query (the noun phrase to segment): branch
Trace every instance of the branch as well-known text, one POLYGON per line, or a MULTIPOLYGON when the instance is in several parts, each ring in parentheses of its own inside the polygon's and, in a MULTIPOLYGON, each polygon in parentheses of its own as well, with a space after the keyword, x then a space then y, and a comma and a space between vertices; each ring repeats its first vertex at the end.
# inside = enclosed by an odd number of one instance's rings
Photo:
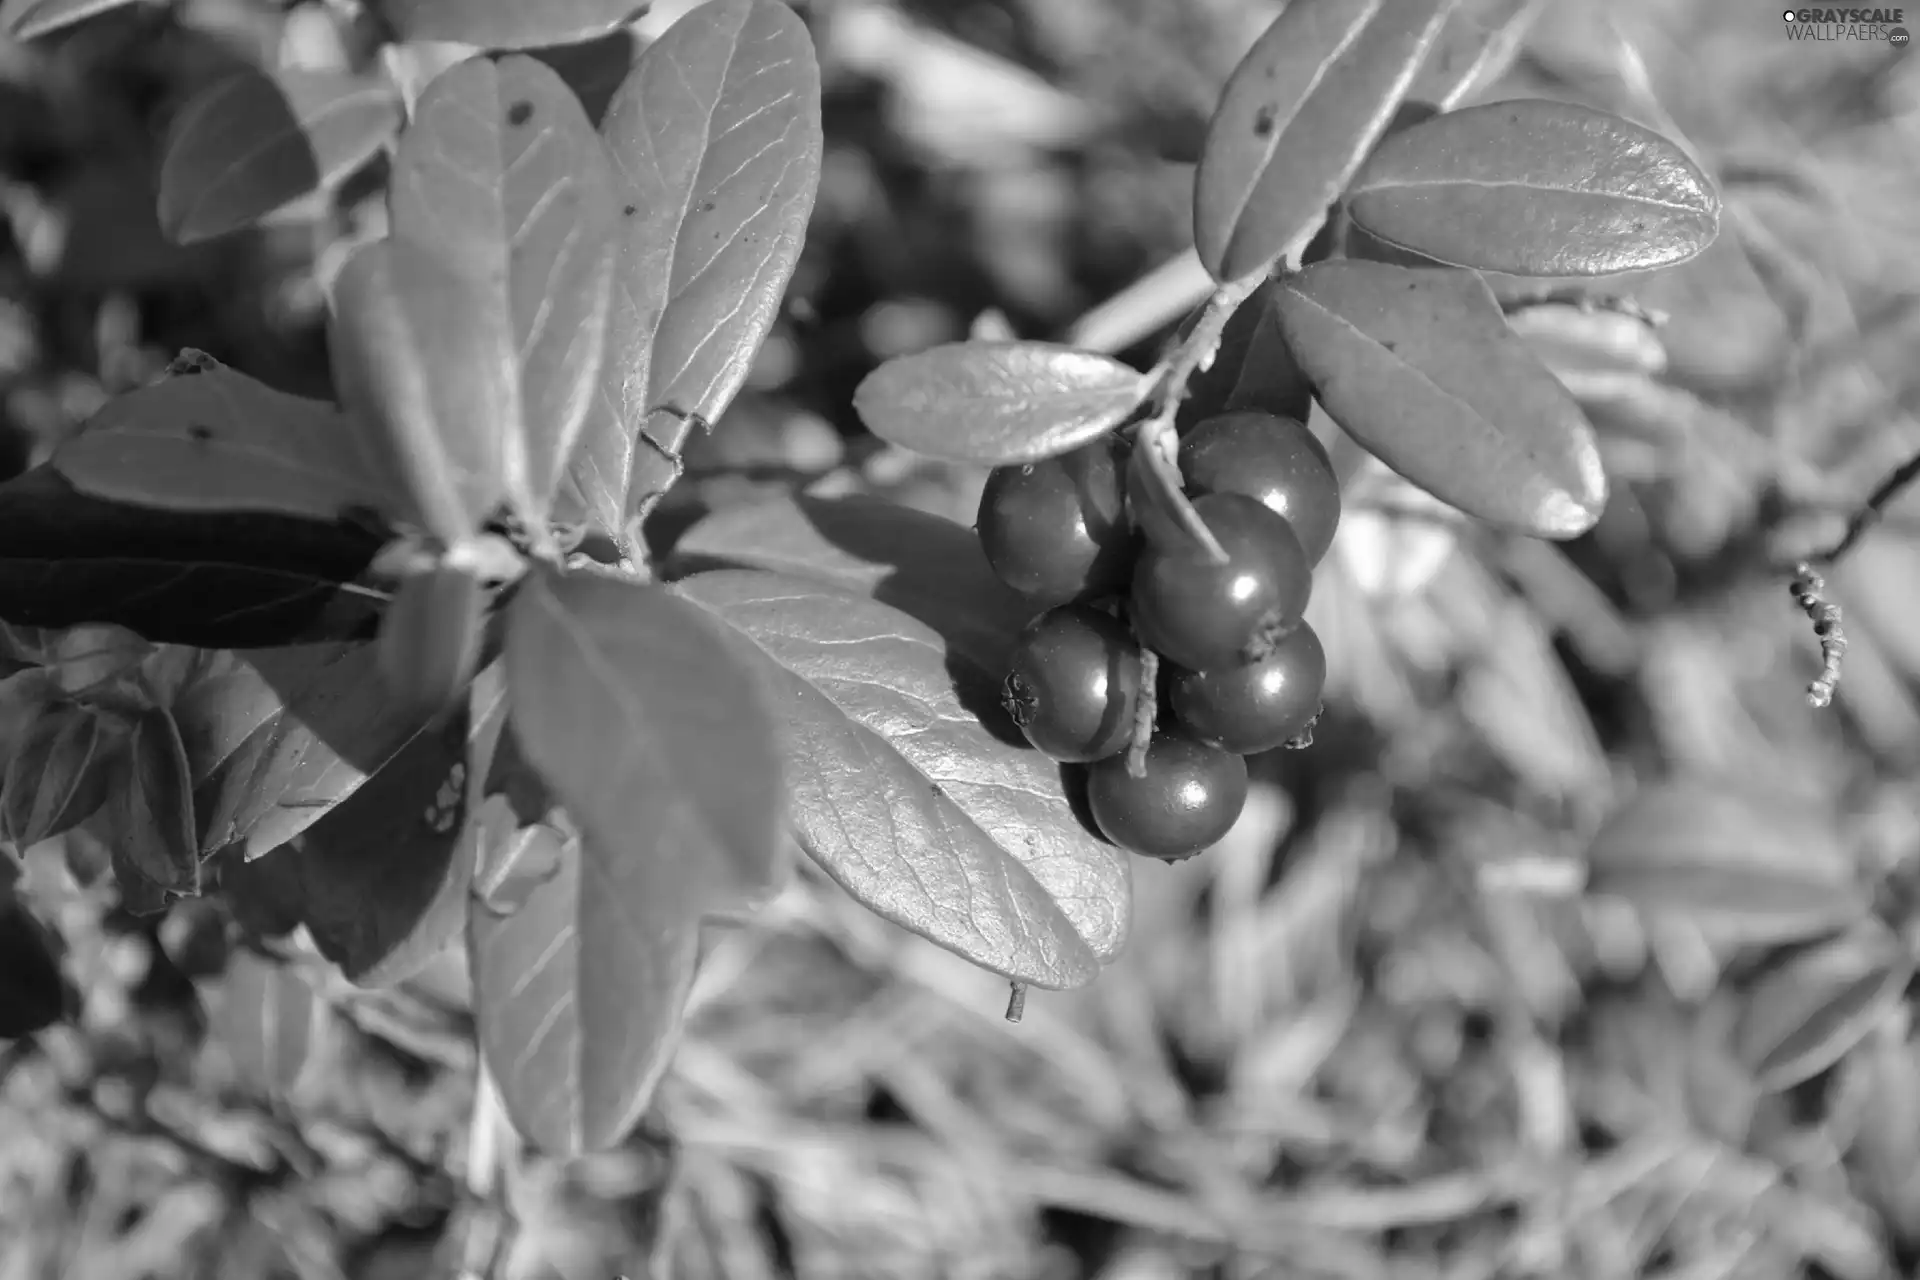
POLYGON ((1830 567, 1855 546, 1868 529, 1880 520, 1888 507, 1920 476, 1920 453, 1903 463, 1876 487, 1866 502, 1852 516, 1840 541, 1829 551, 1815 558, 1814 563, 1830 567))

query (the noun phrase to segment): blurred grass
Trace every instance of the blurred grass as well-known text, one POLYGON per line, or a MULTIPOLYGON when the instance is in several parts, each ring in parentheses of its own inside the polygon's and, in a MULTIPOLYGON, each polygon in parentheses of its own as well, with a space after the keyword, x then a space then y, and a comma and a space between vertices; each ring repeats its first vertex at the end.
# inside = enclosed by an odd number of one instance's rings
MULTIPOLYGON (((570 1166, 532 1165, 509 1188, 519 1230, 499 1268, 509 1277, 647 1275, 654 1240, 660 1277, 1264 1278, 1901 1276, 1920 1262, 1920 1059, 1904 1021, 1793 1094, 1759 1099, 1731 1055, 1724 951, 1579 898, 1583 838, 1637 782, 1677 770, 1744 778, 1836 816, 1867 857, 1910 857, 1920 830, 1910 777, 1920 754, 1919 506, 1905 501, 1834 579, 1854 640, 1835 710, 1804 706, 1818 651, 1778 566, 1836 534, 1847 507, 1920 443, 1913 414, 1920 383, 1920 58, 1879 47, 1788 43, 1776 11, 1730 0, 1558 0, 1497 93, 1579 97, 1680 135, 1726 186, 1726 232, 1712 254, 1631 288, 1668 316, 1657 425, 1674 441, 1619 489, 1602 527, 1569 548, 1449 536, 1426 583, 1393 592, 1365 564, 1410 555, 1411 525, 1369 552, 1352 535, 1321 576, 1312 614, 1334 666, 1330 710, 1312 750, 1265 759, 1240 828, 1202 860, 1140 868, 1134 943, 1092 989, 1032 995, 1022 1024, 1004 1023, 999 982, 876 921, 810 872, 753 923, 716 930, 681 1059, 632 1150, 570 1166)), ((1192 148, 1218 82, 1273 8, 1234 0, 971 0, 948 4, 817 0, 830 140, 815 229, 785 317, 738 406, 698 456, 669 525, 773 487, 865 488, 969 521, 981 477, 918 464, 860 438, 846 396, 879 358, 962 334, 989 308, 1023 334, 1048 337, 1181 250, 1192 148)), ((89 997, 80 1024, 6 1053, 0 1085, 0 1279, 429 1275, 489 1213, 458 1196, 472 1070, 458 983, 436 973, 393 993, 338 992, 328 1058, 290 1107, 264 1109, 234 1088, 200 1001, 149 924, 116 913, 108 889, 49 888, 89 997)), ((0 49, 0 390, 10 424, 36 449, 188 344, 297 391, 325 385, 306 243, 281 231, 186 255, 142 239, 153 126, 220 57, 156 17, 81 32, 51 54, 0 49)), ((264 10, 216 5, 232 33, 270 25, 264 10)))

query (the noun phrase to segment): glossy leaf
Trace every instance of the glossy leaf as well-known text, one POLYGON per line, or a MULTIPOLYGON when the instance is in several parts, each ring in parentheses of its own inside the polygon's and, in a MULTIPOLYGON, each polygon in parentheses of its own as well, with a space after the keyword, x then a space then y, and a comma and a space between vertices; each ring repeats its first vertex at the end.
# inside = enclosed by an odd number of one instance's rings
POLYGON ((1084 986, 1122 949, 1131 919, 1129 856, 1093 836, 1069 805, 1059 767, 1028 747, 997 705, 1000 668, 899 610, 825 581, 750 570, 722 570, 689 577, 675 588, 746 634, 778 671, 775 709, 782 724, 795 827, 802 846, 825 871, 872 911, 996 973, 1046 989, 1084 986))
POLYGON ((1382 142, 1352 181, 1346 205, 1355 224, 1385 242, 1442 262, 1517 275, 1564 277, 1603 275, 1669 266, 1699 255, 1718 234, 1719 198, 1707 176, 1677 146, 1659 135, 1611 114, 1565 102, 1533 99, 1496 102, 1438 116, 1382 142))
POLYGON ((516 1130, 539 1149, 561 1157, 615 1146, 639 1118, 671 1061, 698 956, 700 914, 685 901, 680 871, 665 859, 626 856, 591 839, 584 840, 557 809, 548 822, 523 827, 502 797, 485 803, 479 820, 488 826, 480 878, 469 912, 467 933, 480 1047, 516 1130))
POLYGON ((675 577, 717 567, 756 568, 825 582, 868 596, 916 619, 975 655, 985 666, 998 670, 1033 609, 992 572, 975 533, 962 524, 875 497, 853 495, 839 498, 790 497, 720 510, 694 525, 677 542, 666 567, 675 577))
POLYGON ((291 1092, 299 1082, 312 1053, 321 1010, 310 984, 299 972, 245 947, 232 955, 221 983, 222 994, 214 1026, 242 1083, 262 1094, 275 1098, 291 1092))
POLYGON ((301 917, 321 954, 340 968, 349 981, 368 987, 388 986, 409 976, 458 936, 465 919, 473 860, 457 856, 478 789, 469 785, 476 762, 474 749, 489 730, 496 732, 505 712, 505 685, 497 666, 443 724, 420 734, 362 786, 313 825, 287 849, 268 856, 291 859, 299 869, 301 917))
POLYGON ((330 403, 284 394, 238 371, 217 365, 185 375, 172 376, 116 397, 53 450, 50 465, 84 495, 110 502, 194 513, 263 512, 332 522, 355 510, 392 511, 397 507, 396 491, 377 454, 366 446, 363 433, 330 403))
POLYGON ((385 78, 334 70, 282 69, 270 76, 249 68, 226 76, 199 92, 181 110, 170 130, 159 179, 158 213, 161 230, 176 243, 190 244, 251 226, 295 201, 334 184, 370 158, 399 128, 402 110, 398 94, 385 78))
POLYGON ((395 158, 389 198, 393 237, 435 251, 462 276, 482 286, 470 342, 450 352, 453 376, 483 376, 497 398, 482 406, 492 420, 467 427, 496 450, 505 495, 530 525, 543 525, 553 493, 576 442, 602 369, 612 279, 609 271, 614 215, 612 179, 605 152, 579 101, 554 70, 530 56, 469 59, 436 78, 421 95, 395 158))
POLYGON ((42 37, 84 21, 97 15, 132 4, 135 0, 0 0, 0 29, 15 39, 24 41, 42 37))
POLYGON ((1467 97, 1495 82, 1512 61, 1534 19, 1545 8, 1546 0, 1460 0, 1442 27, 1407 92, 1408 99, 1429 104, 1443 111, 1455 109, 1467 97))
POLYGON ((372 637, 386 593, 357 583, 384 541, 379 533, 354 524, 259 514, 178 513, 112 503, 82 495, 52 468, 43 465, 0 485, 0 617, 17 626, 58 629, 89 623, 118 624, 150 641, 210 648, 241 648, 372 637))
POLYGON ((0 837, 23 849, 60 834, 88 820, 106 804, 120 776, 115 769, 126 747, 126 733, 118 721, 79 704, 43 706, 22 740, 8 744, 4 784, 0 788, 0 837))
POLYGON ((190 762, 172 714, 162 707, 142 710, 134 719, 106 809, 93 829, 152 886, 168 893, 192 897, 200 891, 200 848, 194 809, 190 762))
POLYGON ((1567 540, 1591 529, 1607 502, 1607 482, 1592 429, 1569 393, 1509 328, 1487 285, 1472 273, 1454 269, 1410 269, 1369 262, 1337 261, 1320 264, 1285 282, 1274 301, 1281 330, 1329 416, 1366 449, 1402 476, 1443 501, 1481 520, 1532 536, 1567 540))
POLYGON ((372 6, 402 41, 440 41, 464 43, 487 49, 521 49, 578 42, 597 37, 628 23, 647 9, 649 0, 541 0, 537 5, 518 0, 372 0, 372 6))
POLYGON ((419 720, 389 699, 378 675, 374 644, 305 646, 209 655, 206 666, 172 707, 190 761, 203 855, 237 846, 247 858, 266 854, 299 835, 396 756, 421 729, 419 720))
POLYGON ((1194 235, 1202 263, 1217 281, 1231 281, 1266 270, 1322 213, 1340 193, 1390 119, 1456 0, 1292 0, 1259 38, 1229 78, 1211 122, 1195 180, 1194 235))
POLYGON ((1763 945, 1802 941, 1839 930, 1864 917, 1870 903, 1832 824, 1796 808, 1708 781, 1680 779, 1643 790, 1603 824, 1588 848, 1588 893, 1623 900, 1642 912, 1685 920, 1727 941, 1763 945))
POLYGON ((0 883, 0 1039, 13 1039, 31 1034, 61 1021, 69 1000, 69 986, 61 970, 58 946, 53 935, 18 896, 10 883, 0 883))
POLYGON ((1068 452, 1108 432, 1132 415, 1150 386, 1146 377, 1123 363, 1095 353, 1044 342, 954 342, 887 361, 861 381, 852 404, 867 429, 882 439, 930 458, 987 465, 1027 464, 1068 452))
POLYGON ((791 8, 777 0, 709 0, 688 12, 642 53, 608 108, 600 130, 616 173, 615 291, 608 329, 608 356, 581 444, 556 503, 555 518, 620 539, 627 516, 664 489, 675 473, 672 461, 693 421, 715 422, 742 385, 756 351, 770 328, 797 260, 816 192, 822 147, 819 70, 807 29, 791 8))
POLYGON ((486 595, 480 582, 467 571, 442 564, 403 581, 384 617, 378 643, 381 679, 390 696, 422 719, 436 717, 463 696, 479 660, 486 595))
POLYGON ((506 660, 510 694, 510 723, 527 759, 565 805, 597 856, 665 866, 659 884, 675 885, 682 910, 727 904, 764 886, 775 875, 783 820, 782 773, 765 689, 752 666, 743 666, 735 643, 711 618, 661 588, 588 575, 561 576, 543 572, 522 584, 508 610, 506 660))
POLYGON ((1868 920, 1846 934, 1789 954, 1745 993, 1745 1004, 1737 1031, 1737 1048, 1763 1090, 1789 1089, 1834 1065, 1890 1014, 1914 975, 1915 965, 1898 938, 1877 921, 1868 920))

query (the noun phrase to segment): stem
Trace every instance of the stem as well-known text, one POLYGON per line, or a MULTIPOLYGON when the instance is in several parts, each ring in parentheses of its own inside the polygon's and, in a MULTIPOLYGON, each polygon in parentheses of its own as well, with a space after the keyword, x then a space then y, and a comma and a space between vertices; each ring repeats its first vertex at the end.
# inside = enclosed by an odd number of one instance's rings
POLYGON ((1840 541, 1829 551, 1815 558, 1814 563, 1830 567, 1855 546, 1868 529, 1881 519, 1885 511, 1920 475, 1920 453, 1903 463, 1876 487, 1864 505, 1853 514, 1840 541))
POLYGON ((1011 983, 1010 997, 1005 1016, 1008 1022, 1019 1023, 1022 1019, 1026 1002, 1027 987, 1024 983, 1016 981, 1011 983))
POLYGON ((1140 655, 1141 671, 1141 694, 1136 713, 1127 759, 1127 768, 1130 775, 1137 779, 1146 777, 1146 756, 1150 746, 1157 716, 1158 656, 1153 650, 1143 648, 1140 655))

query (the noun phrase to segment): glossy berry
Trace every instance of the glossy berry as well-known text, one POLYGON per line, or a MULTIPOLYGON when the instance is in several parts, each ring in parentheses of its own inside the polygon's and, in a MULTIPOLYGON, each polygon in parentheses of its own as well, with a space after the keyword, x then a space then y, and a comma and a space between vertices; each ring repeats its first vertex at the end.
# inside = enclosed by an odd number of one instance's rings
POLYGON ((1238 819, 1248 794, 1248 776, 1245 759, 1174 730, 1157 731, 1147 751, 1145 776, 1137 779, 1128 772, 1125 752, 1089 766, 1087 799, 1094 821, 1106 839, 1134 853, 1170 862, 1193 856, 1223 838, 1238 819))
POLYGON ((1256 498, 1287 519, 1305 551, 1310 565, 1318 565, 1332 544, 1341 513, 1341 490, 1328 453, 1307 427, 1294 419, 1249 410, 1219 415, 1201 422, 1182 440, 1179 451, 1180 470, 1189 495, 1240 493, 1256 498))
POLYGON ((1068 454, 1025 466, 1001 467, 991 471, 983 490, 975 526, 989 564, 1002 581, 1043 607, 1126 588, 1137 544, 1125 507, 1126 443, 1112 434, 1068 454))
POLYGON ((1086 605, 1065 605, 1041 614, 1021 633, 1003 689, 1003 704, 1033 747, 1057 761, 1082 763, 1100 760, 1119 752, 1128 744, 1141 690, 1140 652, 1129 630, 1114 617, 1086 605))
POLYGON ((1318 711, 1326 674, 1325 650, 1310 625, 1303 623, 1260 661, 1199 670, 1172 669, 1167 677, 1167 707, 1179 725, 1196 738, 1231 752, 1248 755, 1275 749, 1304 730, 1318 711))
POLYGON ((1312 567, 1289 523, 1259 501, 1240 493, 1209 494, 1194 500, 1193 508, 1229 555, 1226 564, 1212 563, 1196 547, 1148 544, 1136 562, 1130 598, 1131 621, 1142 643, 1178 666, 1201 670, 1259 658, 1301 622, 1312 587, 1312 567))

